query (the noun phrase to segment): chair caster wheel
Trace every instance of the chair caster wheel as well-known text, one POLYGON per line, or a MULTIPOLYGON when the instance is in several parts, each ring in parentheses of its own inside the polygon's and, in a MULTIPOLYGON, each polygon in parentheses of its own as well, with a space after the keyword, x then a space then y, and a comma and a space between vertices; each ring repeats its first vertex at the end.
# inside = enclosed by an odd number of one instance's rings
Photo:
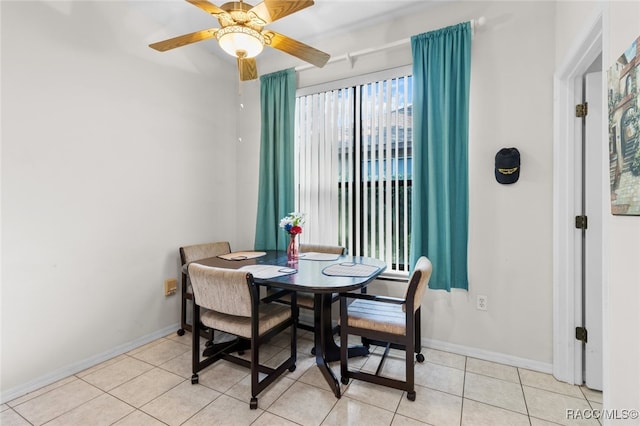
POLYGON ((206 340, 205 347, 208 347, 206 348, 213 346, 213 341, 209 340, 207 342, 206 340))
POLYGON ((290 372, 294 372, 296 370, 296 366, 295 364, 293 365, 290 367, 289 367, 288 371, 290 372))
POLYGON ((425 358, 423 354, 419 353, 416 356, 416 358, 417 362, 421 363, 424 362, 425 358))
POLYGON ((199 375, 195 374, 193 375, 192 375, 191 379, 191 383, 193 384, 197 384, 199 380, 198 376, 199 375))
POLYGON ((348 385, 349 381, 349 378, 347 377, 341 377, 341 383, 345 385, 348 385))
POLYGON ((182 329, 178 329, 177 331, 177 335, 179 336, 183 336, 185 334, 185 330, 181 328, 182 329))
POLYGON ((238 355, 242 356, 243 354, 244 356, 245 351, 243 350, 239 350, 238 353, 238 355))
POLYGON ((311 354, 314 355, 316 354, 316 351, 314 346, 311 350, 311 354))
POLYGON ((251 410, 257 409, 258 405, 258 401, 256 397, 252 397, 250 401, 250 409, 253 409, 251 410))
POLYGON ((411 401, 415 401, 416 397, 416 393, 415 391, 413 392, 408 392, 407 395, 407 399, 411 401))

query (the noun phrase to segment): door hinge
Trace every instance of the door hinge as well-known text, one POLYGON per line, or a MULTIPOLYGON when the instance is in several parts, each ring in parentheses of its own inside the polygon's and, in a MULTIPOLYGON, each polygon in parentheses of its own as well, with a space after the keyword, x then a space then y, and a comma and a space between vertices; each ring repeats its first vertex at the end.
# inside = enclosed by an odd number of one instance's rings
POLYGON ((586 117, 588 113, 588 105, 585 101, 585 103, 579 104, 576 105, 575 110, 576 117, 581 118, 586 117))
POLYGON ((575 338, 585 343, 587 343, 587 329, 584 327, 576 327, 575 332, 575 338))
POLYGON ((587 216, 585 215, 580 215, 575 217, 575 228, 579 229, 586 230, 588 225, 587 220, 587 216))

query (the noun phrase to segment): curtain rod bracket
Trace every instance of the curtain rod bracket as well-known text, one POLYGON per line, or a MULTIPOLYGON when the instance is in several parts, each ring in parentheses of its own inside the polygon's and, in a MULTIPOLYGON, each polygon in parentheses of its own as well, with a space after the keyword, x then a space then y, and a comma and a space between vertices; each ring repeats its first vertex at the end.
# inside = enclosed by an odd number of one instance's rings
POLYGON ((350 69, 353 69, 354 59, 349 53, 346 53, 345 56, 345 58, 349 65, 350 69))

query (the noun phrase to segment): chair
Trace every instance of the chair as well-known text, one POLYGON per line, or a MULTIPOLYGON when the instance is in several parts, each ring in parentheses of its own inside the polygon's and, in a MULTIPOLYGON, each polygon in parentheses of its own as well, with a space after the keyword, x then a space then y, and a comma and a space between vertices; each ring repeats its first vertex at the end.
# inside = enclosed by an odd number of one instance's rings
MULTIPOLYGON (((345 253, 346 249, 340 246, 305 244, 299 244, 299 253, 312 252, 342 255, 345 253)), ((314 294, 306 292, 297 292, 297 307, 309 310, 313 312, 314 308, 314 294)), ((290 292, 282 291, 272 288, 267 291, 267 296, 266 300, 276 301, 281 303, 290 304, 290 292)), ((313 324, 302 323, 298 321, 297 327, 309 331, 314 331, 314 327, 313 324)), ((332 298, 332 303, 338 301, 338 295, 334 294, 332 298)), ((338 332, 336 327, 334 333, 338 332)))
POLYGON ((420 320, 421 302, 432 272, 432 265, 429 259, 423 256, 418 259, 409 281, 404 299, 360 293, 345 293, 340 296, 341 383, 348 384, 350 378, 361 380, 406 391, 408 400, 414 401, 416 397, 414 382, 414 368, 413 355, 415 351, 417 362, 424 362, 424 357, 421 353, 420 320), (348 369, 347 343, 349 334, 358 335, 367 340, 386 343, 386 348, 375 374, 362 371, 353 371, 348 369), (405 353, 405 381, 381 376, 383 365, 390 348, 404 349, 405 353), (348 299, 355 299, 349 306, 348 299))
MULTIPOLYGON (((189 263, 198 260, 213 257, 231 252, 230 246, 229 242, 221 241, 180 247, 179 251, 181 262, 183 268, 189 263)), ((185 334, 185 330, 191 332, 193 328, 187 322, 187 302, 192 299, 192 289, 187 274, 183 272, 182 276, 181 297, 181 327, 176 333, 181 336, 185 334)), ((213 340, 213 335, 205 336, 213 340)))
MULTIPOLYGON (((193 289, 194 301, 193 305, 192 376, 191 380, 192 384, 198 383, 198 372, 220 359, 224 359, 251 369, 251 392, 250 409, 256 409, 258 405, 257 395, 283 373, 287 370, 294 371, 296 367, 296 329, 295 306, 260 303, 259 289, 251 274, 244 271, 213 267, 192 263, 187 267, 193 289), (290 357, 285 360, 275 369, 259 363, 259 350, 261 345, 289 327, 291 335, 291 348, 290 357), (204 358, 200 360, 200 339, 197 330, 201 323, 213 330, 218 330, 239 337, 232 341, 215 344, 204 352, 204 358), (250 361, 231 354, 248 340, 250 344, 250 361), (200 313, 200 307, 208 308, 206 312, 200 313), (261 381, 259 373, 266 374, 261 381)), ((295 293, 291 299, 295 305, 295 293)))

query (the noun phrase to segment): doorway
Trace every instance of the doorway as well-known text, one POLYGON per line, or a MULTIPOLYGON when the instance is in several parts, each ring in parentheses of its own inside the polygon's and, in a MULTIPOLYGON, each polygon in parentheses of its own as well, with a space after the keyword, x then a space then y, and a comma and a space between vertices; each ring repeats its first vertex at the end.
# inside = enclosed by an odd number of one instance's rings
POLYGON ((583 341, 577 340, 578 350, 582 351, 581 359, 576 362, 582 363, 583 381, 588 388, 602 391, 603 371, 602 341, 603 319, 602 313, 603 305, 603 248, 605 243, 602 231, 604 218, 604 206, 608 204, 604 193, 608 187, 604 182, 602 170, 606 167, 606 159, 604 149, 608 144, 604 138, 603 120, 606 106, 603 100, 603 90, 602 55, 600 55, 583 77, 583 101, 588 110, 583 120, 581 156, 582 205, 581 214, 587 218, 585 229, 580 230, 582 242, 581 278, 582 282, 581 295, 581 320, 577 325, 581 330, 583 341))
MULTIPOLYGON (((576 105, 582 102, 585 76, 598 61, 602 54, 602 39, 603 17, 600 13, 593 21, 580 41, 570 53, 554 77, 554 113, 555 117, 554 138, 554 193, 553 197, 554 215, 553 245, 554 249, 553 286, 553 374, 557 379, 568 383, 582 385, 585 381, 586 345, 576 339, 576 327, 584 325, 589 315, 588 303, 598 303, 606 315, 606 302, 602 297, 607 284, 600 279, 601 289, 598 297, 582 298, 590 292, 583 285, 583 277, 590 278, 594 272, 587 269, 590 265, 599 265, 601 278, 606 276, 607 247, 604 243, 605 223, 593 223, 589 230, 589 238, 600 238, 599 253, 590 253, 586 247, 597 247, 598 243, 585 242, 582 231, 576 228, 575 217, 586 209, 583 201, 596 202, 601 212, 608 203, 608 194, 603 193, 609 186, 604 184, 606 165, 605 156, 608 152, 604 131, 600 130, 599 142, 595 142, 583 151, 588 154, 583 168, 582 147, 583 121, 576 118, 576 105), (585 182, 586 191, 583 195, 583 172, 601 186, 585 182)), ((606 128, 604 112, 594 114, 599 116, 601 130, 606 128)), ((600 80, 600 93, 604 95, 603 76, 600 80)), ((600 330, 605 329, 599 319, 600 330)))

